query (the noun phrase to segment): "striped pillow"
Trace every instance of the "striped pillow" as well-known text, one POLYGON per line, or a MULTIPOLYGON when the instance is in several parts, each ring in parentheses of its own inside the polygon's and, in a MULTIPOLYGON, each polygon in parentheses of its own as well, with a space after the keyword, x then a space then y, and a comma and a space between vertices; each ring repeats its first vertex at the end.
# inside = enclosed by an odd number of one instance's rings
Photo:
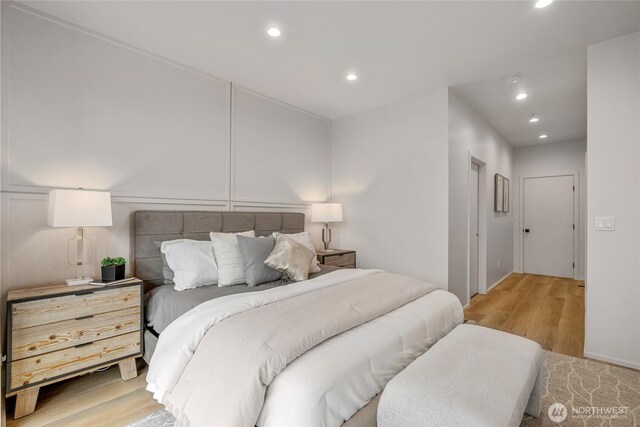
MULTIPOLYGON (((244 271, 244 264, 235 233, 221 233, 211 232, 210 237, 213 245, 215 261, 218 269, 218 286, 221 287, 247 283, 244 271)), ((236 234, 249 237, 255 237, 255 230, 238 233, 236 234)))

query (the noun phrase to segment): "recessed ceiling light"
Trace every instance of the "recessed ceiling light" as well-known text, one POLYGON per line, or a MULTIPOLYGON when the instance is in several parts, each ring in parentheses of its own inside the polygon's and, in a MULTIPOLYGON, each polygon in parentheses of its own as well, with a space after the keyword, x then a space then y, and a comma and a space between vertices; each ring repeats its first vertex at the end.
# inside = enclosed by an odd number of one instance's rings
POLYGON ((520 93, 514 98, 517 100, 523 100, 527 98, 529 96, 525 93, 520 93))
POLYGON ((281 31, 276 27, 272 27, 268 29, 267 33, 272 37, 278 37, 281 35, 281 31))
POLYGON ((537 0, 535 4, 535 8, 543 8, 548 6, 555 0, 537 0))
POLYGON ((548 135, 544 134, 542 134, 537 137, 540 139, 544 139, 548 138, 548 135))
POLYGON ((347 80, 352 81, 357 80, 358 76, 355 74, 351 73, 346 76, 346 78, 347 80))
POLYGON ((532 114, 531 116, 530 114, 529 121, 531 123, 535 123, 539 121, 539 118, 534 115, 536 114, 532 114))

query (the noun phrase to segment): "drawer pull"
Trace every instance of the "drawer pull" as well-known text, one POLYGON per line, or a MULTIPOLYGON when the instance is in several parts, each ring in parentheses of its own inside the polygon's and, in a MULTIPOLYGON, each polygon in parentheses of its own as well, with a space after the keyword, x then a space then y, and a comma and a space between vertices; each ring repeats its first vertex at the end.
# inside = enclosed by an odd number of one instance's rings
POLYGON ((94 315, 88 315, 86 316, 75 318, 75 320, 80 320, 89 319, 94 317, 94 315))
POLYGON ((92 290, 88 290, 86 291, 80 291, 74 294, 76 295, 74 296, 78 296, 92 294, 95 292, 92 290))
POLYGON ((78 348, 86 346, 93 344, 93 342, 89 342, 81 344, 75 346, 74 348, 78 348))

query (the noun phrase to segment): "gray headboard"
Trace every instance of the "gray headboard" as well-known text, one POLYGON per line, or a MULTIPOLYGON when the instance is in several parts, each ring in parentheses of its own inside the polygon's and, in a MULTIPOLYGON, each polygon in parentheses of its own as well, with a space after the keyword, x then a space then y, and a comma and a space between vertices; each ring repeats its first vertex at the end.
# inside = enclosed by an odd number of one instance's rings
POLYGON ((305 215, 301 213, 233 212, 194 211, 152 211, 147 210, 132 212, 132 238, 134 275, 145 282, 147 288, 163 284, 162 262, 159 250, 153 242, 185 238, 197 240, 209 240, 209 232, 237 232, 255 230, 257 236, 269 235, 273 232, 295 233, 304 231, 305 215))

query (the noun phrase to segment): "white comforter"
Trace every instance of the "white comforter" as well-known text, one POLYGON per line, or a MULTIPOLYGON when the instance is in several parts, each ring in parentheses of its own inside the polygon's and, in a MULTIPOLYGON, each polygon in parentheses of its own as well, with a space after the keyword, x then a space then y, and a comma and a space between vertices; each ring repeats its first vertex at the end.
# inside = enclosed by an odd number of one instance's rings
POLYGON ((265 402, 257 423, 258 427, 307 426, 339 426, 351 417, 381 391, 391 379, 464 320, 461 305, 456 296, 443 290, 438 290, 372 321, 330 339, 299 357, 275 378, 267 390, 265 402))
POLYGON ((165 329, 159 339, 150 364, 147 376, 147 389, 153 393, 155 399, 165 404, 181 376, 200 342, 209 329, 222 320, 242 312, 327 287, 337 285, 350 280, 379 272, 382 270, 365 270, 351 269, 337 271, 309 280, 260 292, 236 294, 211 300, 203 303, 178 318, 165 329))
MULTIPOLYGON (((462 321, 462 309, 456 297, 444 291, 434 291, 389 313, 328 340, 300 356, 277 375, 267 390, 266 399, 258 420, 258 426, 279 425, 339 425, 350 417, 380 391, 389 380, 435 342, 462 321)), ((234 295, 206 302, 178 319, 163 332, 152 360, 148 377, 148 389, 154 393, 154 397, 162 402, 167 402, 201 340, 210 328, 223 319, 254 308, 270 304, 312 291, 336 285, 360 277, 380 272, 376 270, 347 270, 336 272, 305 282, 257 293, 234 295)))

